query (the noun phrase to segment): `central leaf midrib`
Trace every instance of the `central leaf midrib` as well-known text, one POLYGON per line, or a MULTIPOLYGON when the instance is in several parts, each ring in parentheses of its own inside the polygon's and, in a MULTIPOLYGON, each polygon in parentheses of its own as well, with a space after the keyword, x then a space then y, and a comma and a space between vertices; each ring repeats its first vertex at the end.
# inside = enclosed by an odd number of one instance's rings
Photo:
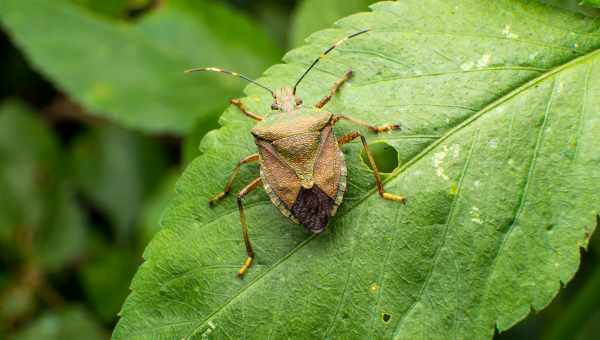
MULTIPOLYGON (((396 178, 405 171, 450 137, 459 131, 468 126, 483 115, 548 78, 566 69, 570 68, 595 57, 600 54, 600 49, 596 49, 586 54, 554 68, 547 72, 533 79, 518 87, 514 90, 492 102, 469 118, 450 130, 437 140, 428 146, 417 155, 409 160, 402 166, 395 171, 391 173, 384 183, 386 183, 396 178)), ((195 327, 193 331, 186 337, 194 335, 208 321, 215 315, 221 311, 255 284, 260 281, 273 270, 277 268, 289 258, 319 235, 313 234, 300 243, 273 265, 257 276, 254 280, 244 287, 200 322, 199 326, 195 327)), ((370 189, 356 203, 339 214, 338 218, 348 213, 377 191, 375 189, 370 189)))

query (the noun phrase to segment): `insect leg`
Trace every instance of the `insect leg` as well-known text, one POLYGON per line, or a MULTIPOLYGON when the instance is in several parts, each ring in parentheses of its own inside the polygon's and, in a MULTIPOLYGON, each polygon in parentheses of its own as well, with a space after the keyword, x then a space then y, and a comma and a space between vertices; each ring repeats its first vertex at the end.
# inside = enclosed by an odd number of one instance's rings
POLYGON ((232 99, 231 98, 230 103, 238 107, 240 111, 246 115, 247 116, 253 119, 259 121, 261 121, 265 118, 253 112, 247 110, 243 103, 238 99, 232 99))
POLYGON ((335 82, 330 90, 330 93, 320 100, 315 106, 317 108, 321 108, 326 105, 329 101, 337 92, 342 85, 348 80, 349 80, 352 75, 352 70, 348 70, 342 77, 335 82))
POLYGON ((360 136, 360 133, 358 132, 352 132, 350 133, 342 136, 336 141, 338 141, 338 145, 341 145, 346 144, 352 141, 360 136))
POLYGON ((244 188, 238 193, 237 200, 237 204, 239 209, 240 219, 241 226, 247 254, 247 257, 239 271, 237 275, 238 277, 242 278, 247 270, 252 266, 254 258, 254 254, 253 250, 252 245, 249 238, 245 215, 242 202, 242 198, 257 188, 261 182, 261 178, 259 177, 251 182, 244 188))
POLYGON ((376 126, 368 124, 367 122, 344 115, 335 115, 333 118, 333 124, 336 124, 340 120, 347 120, 355 124, 367 127, 371 131, 376 133, 383 132, 391 130, 401 129, 401 124, 387 124, 380 126, 376 126))
POLYGON ((364 136, 358 132, 353 132, 338 138, 338 144, 340 145, 348 143, 356 138, 360 137, 364 148, 366 153, 374 175, 378 192, 381 197, 385 199, 405 203, 405 198, 401 196, 385 192, 383 186, 379 172, 377 166, 369 149, 368 144, 364 136))
POLYGON ((246 164, 252 162, 259 161, 259 156, 257 152, 244 158, 239 161, 230 175, 228 180, 223 191, 217 194, 208 201, 211 206, 224 197, 230 192, 232 184, 235 178, 239 173, 240 168, 242 164, 246 164))

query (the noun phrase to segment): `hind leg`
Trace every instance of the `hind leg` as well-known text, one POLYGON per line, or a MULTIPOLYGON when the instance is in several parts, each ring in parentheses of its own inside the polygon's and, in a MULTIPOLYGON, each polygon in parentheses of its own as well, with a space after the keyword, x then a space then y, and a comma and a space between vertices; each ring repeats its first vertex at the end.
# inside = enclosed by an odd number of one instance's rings
POLYGON ((260 160, 258 153, 254 154, 250 155, 239 161, 230 175, 226 184, 223 191, 217 194, 208 201, 211 206, 223 198, 230 192, 232 184, 235 178, 239 173, 241 165, 260 160))
POLYGON ((387 124, 380 126, 375 126, 363 121, 349 116, 343 115, 335 115, 333 118, 333 124, 336 124, 340 120, 347 120, 355 124, 366 127, 371 131, 376 133, 388 131, 393 130, 397 130, 401 129, 401 124, 387 124))
POLYGON ((377 166, 369 149, 368 144, 366 140, 363 135, 358 132, 353 132, 338 138, 338 144, 340 145, 345 144, 359 137, 360 137, 364 149, 366 153, 374 175, 376 183, 377 190, 379 194, 382 198, 387 200, 396 201, 404 204, 406 200, 404 197, 397 195, 385 192, 377 166))
POLYGON ((259 186, 262 178, 258 177, 251 182, 238 193, 237 199, 237 203, 239 210, 241 227, 247 253, 247 257, 239 271, 237 275, 240 278, 242 278, 248 269, 252 266, 254 258, 254 253, 250 239, 248 233, 248 229, 245 216, 242 200, 242 198, 248 194, 253 191, 259 186))

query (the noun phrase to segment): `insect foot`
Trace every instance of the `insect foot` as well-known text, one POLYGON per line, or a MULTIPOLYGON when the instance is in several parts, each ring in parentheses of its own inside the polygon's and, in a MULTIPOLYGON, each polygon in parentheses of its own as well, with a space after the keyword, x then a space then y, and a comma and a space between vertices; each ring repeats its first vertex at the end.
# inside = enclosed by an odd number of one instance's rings
POLYGON ((213 206, 219 201, 227 195, 227 193, 225 192, 220 192, 208 201, 208 202, 211 207, 213 206))
POLYGON ((406 198, 402 196, 397 195, 385 192, 384 192, 382 197, 385 199, 402 203, 403 204, 407 203, 406 202, 406 198))
POLYGON ((369 129, 370 131, 378 133, 383 132, 395 130, 401 130, 401 125, 399 124, 385 124, 387 125, 379 126, 373 126, 369 127, 369 129))

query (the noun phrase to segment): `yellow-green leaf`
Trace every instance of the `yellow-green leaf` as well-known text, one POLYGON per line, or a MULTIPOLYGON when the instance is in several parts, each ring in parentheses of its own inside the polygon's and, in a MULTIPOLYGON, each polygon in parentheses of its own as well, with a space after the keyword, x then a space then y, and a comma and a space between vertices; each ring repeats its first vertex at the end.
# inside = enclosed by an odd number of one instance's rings
MULTIPOLYGON (((343 147, 348 164, 349 191, 339 212, 326 232, 315 237, 284 218, 261 191, 245 199, 247 219, 257 255, 256 264, 242 281, 234 276, 245 256, 234 196, 211 209, 206 200, 221 190, 237 159, 256 151, 250 133, 252 122, 232 107, 221 116, 222 129, 209 133, 202 142, 203 154, 190 164, 178 182, 177 192, 163 219, 164 226, 147 248, 113 336, 117 339, 283 338, 400 339, 492 338, 495 329, 506 330, 535 310, 543 309, 576 272, 581 251, 596 226, 600 199, 600 22, 531 1, 503 0, 407 0, 374 4, 372 12, 350 16, 338 22, 338 26, 312 35, 308 45, 287 53, 286 64, 271 67, 260 80, 274 88, 291 84, 315 57, 339 38, 367 27, 373 30, 338 47, 298 88, 306 106, 317 102, 346 69, 353 68, 355 76, 326 108, 377 124, 402 122, 403 131, 369 136, 370 142, 384 141, 398 149, 402 164, 386 179, 385 190, 408 197, 407 205, 382 200, 376 193, 372 174, 360 158, 360 142, 343 147)), ((269 94, 251 85, 244 100, 250 109, 267 115, 270 101, 269 94)), ((259 174, 257 165, 246 166, 233 188, 234 192, 259 174)), ((335 128, 338 134, 356 129, 353 125, 341 124, 335 128)))

